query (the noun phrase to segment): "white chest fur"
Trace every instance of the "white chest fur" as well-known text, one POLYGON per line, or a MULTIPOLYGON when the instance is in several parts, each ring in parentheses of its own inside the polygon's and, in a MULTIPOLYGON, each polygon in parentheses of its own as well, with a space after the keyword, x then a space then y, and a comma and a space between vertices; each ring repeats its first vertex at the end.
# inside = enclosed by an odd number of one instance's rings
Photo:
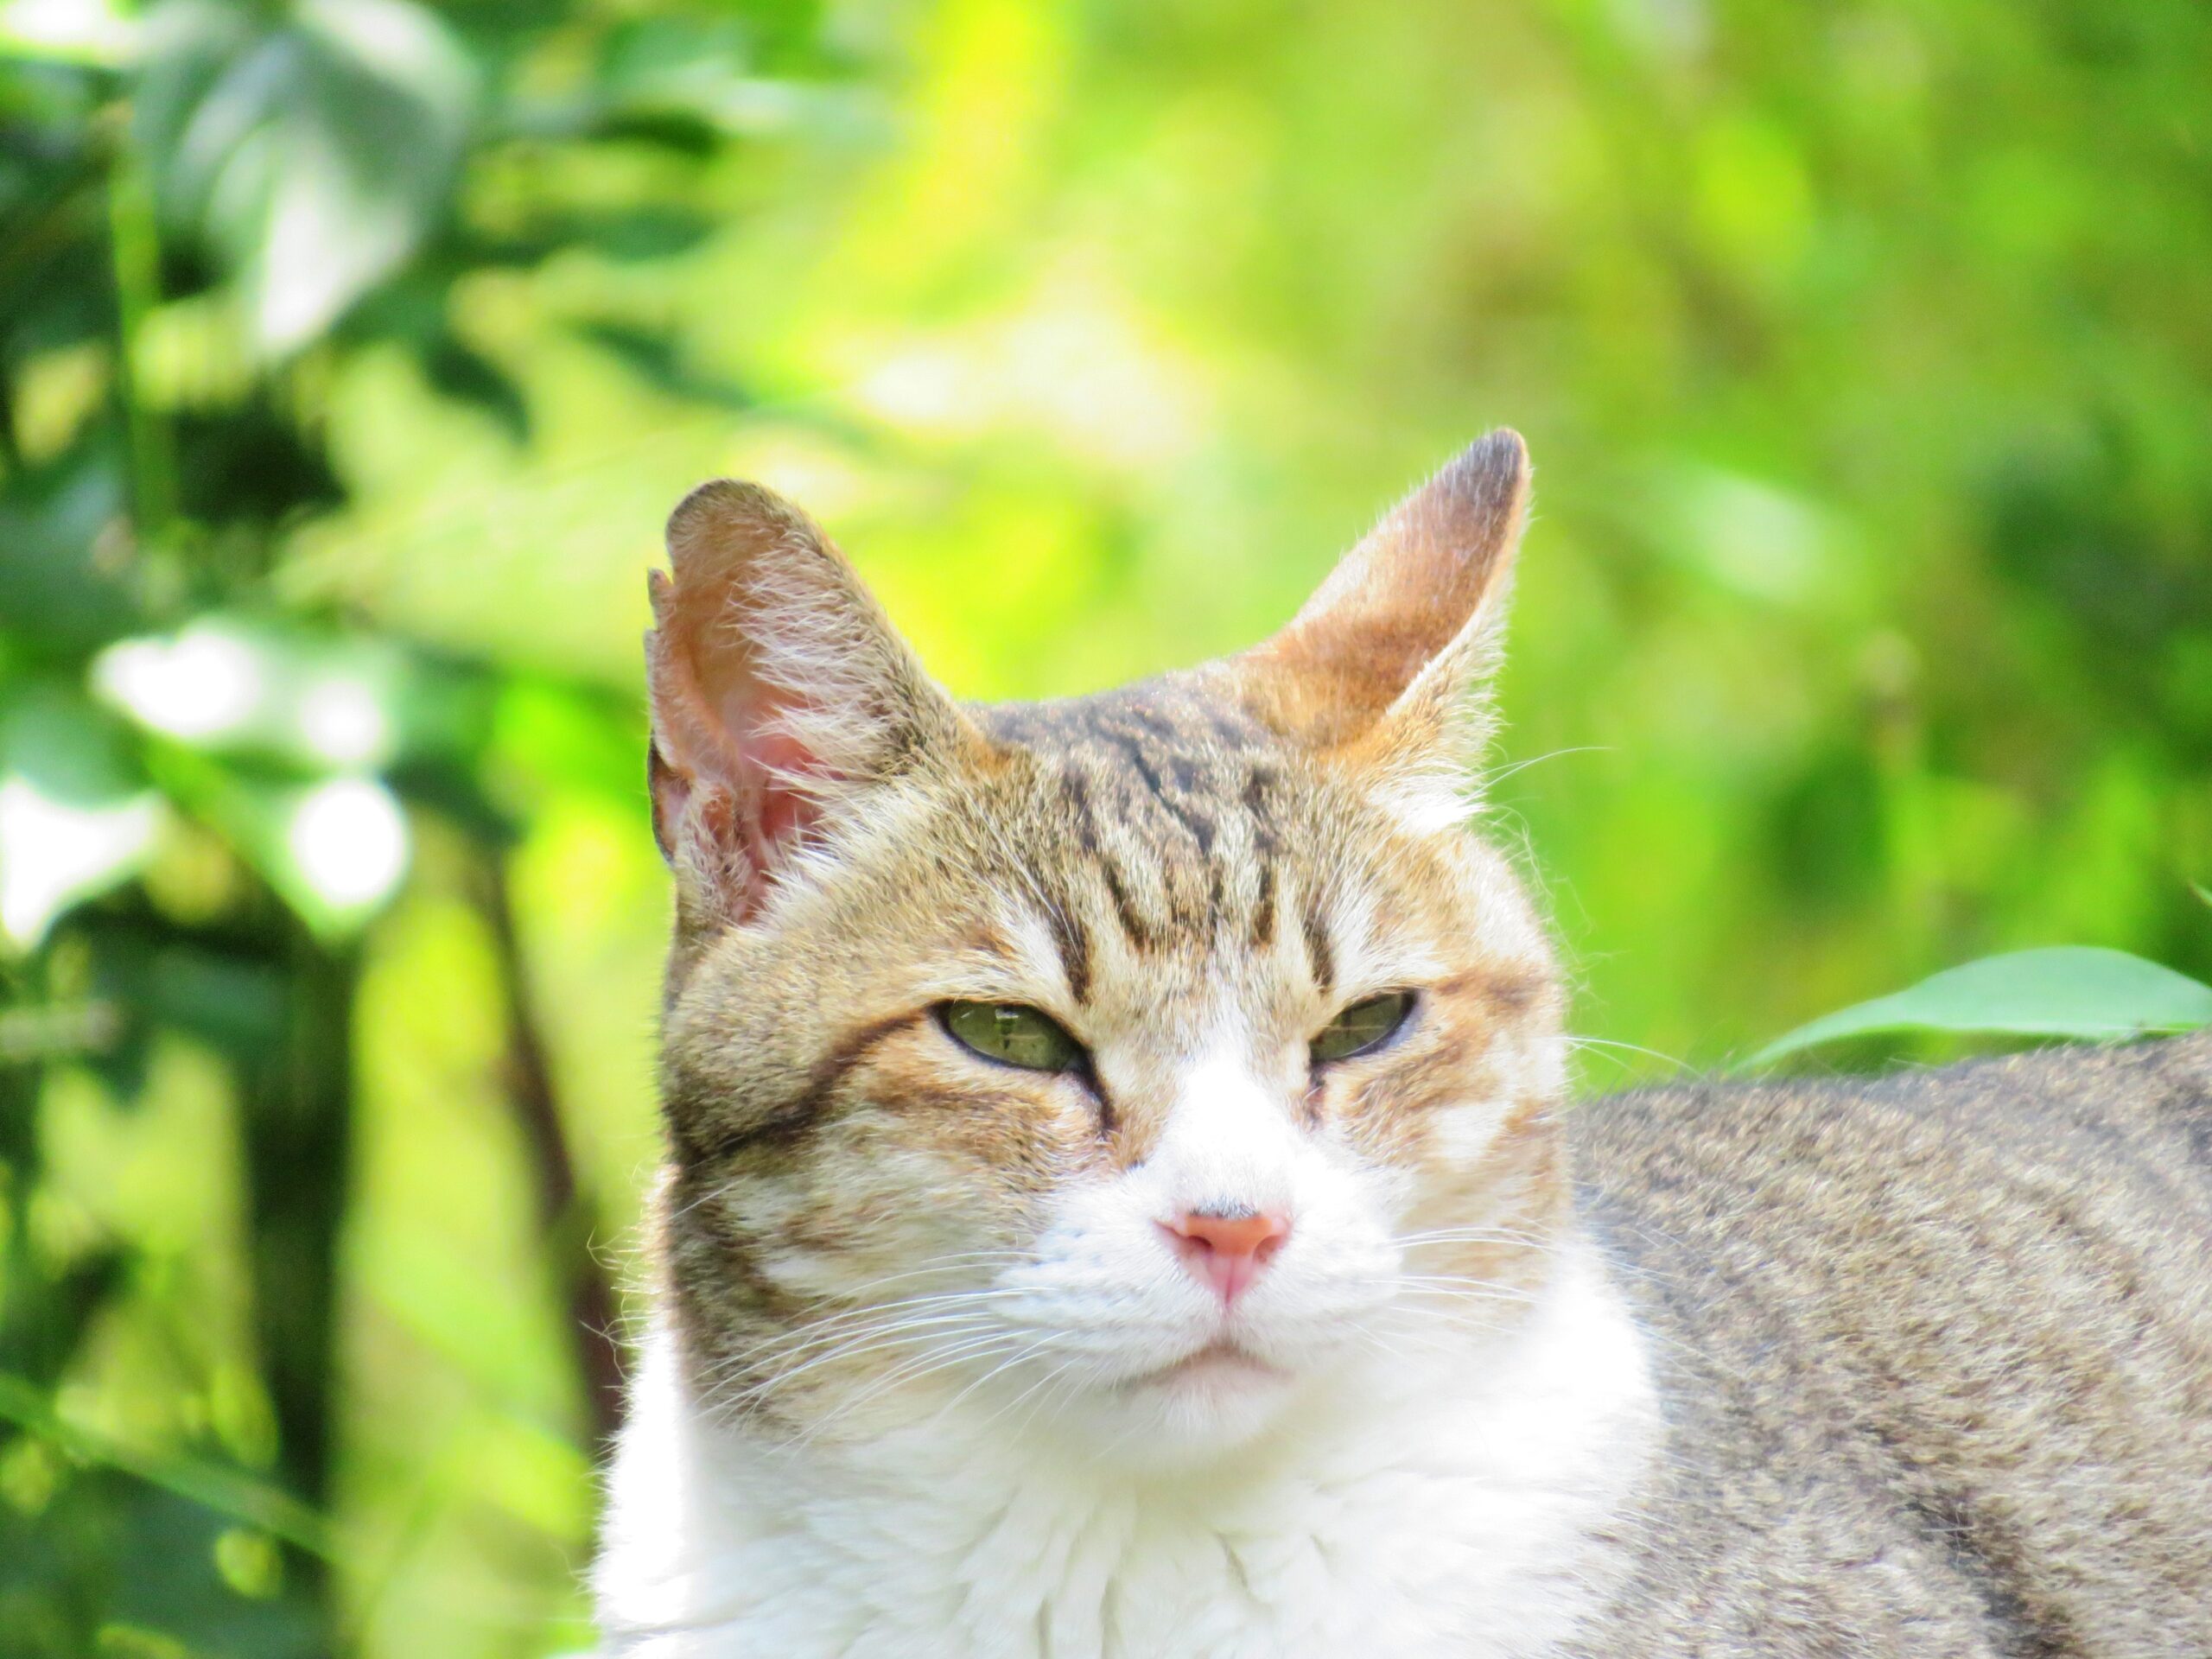
POLYGON ((1413 1359, 1381 1357, 1301 1408, 1281 1433, 1201 1472, 1168 1477, 1070 1462, 988 1423, 969 1435, 944 1420, 867 1447, 778 1452, 702 1419, 690 1405, 665 1340, 650 1349, 613 1475, 606 1540, 595 1581, 607 1652, 632 1659, 1533 1659, 1552 1650, 1605 1590, 1611 1561, 1593 1535, 1618 1513, 1656 1443, 1656 1411, 1640 1338, 1616 1294, 1591 1262, 1567 1258, 1534 1316, 1508 1340, 1413 1359))

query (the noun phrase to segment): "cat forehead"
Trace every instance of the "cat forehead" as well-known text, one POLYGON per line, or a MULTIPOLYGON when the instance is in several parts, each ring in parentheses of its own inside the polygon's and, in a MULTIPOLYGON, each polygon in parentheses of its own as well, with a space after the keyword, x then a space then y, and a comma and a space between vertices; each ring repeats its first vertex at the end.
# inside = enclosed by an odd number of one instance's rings
POLYGON ((1350 829, 1344 815, 1325 810, 1332 791, 1309 751, 1268 728, 1202 671, 1185 671, 1114 690, 1058 702, 978 707, 969 713, 995 747, 1021 755, 1044 815, 1028 820, 1029 890, 1051 896, 1052 932, 1078 1002, 1107 959, 1228 961, 1289 950, 1324 986, 1334 976, 1323 873, 1344 865, 1323 842, 1350 829))
POLYGON ((1231 700, 1188 672, 1167 675, 1094 694, 1047 702, 970 706, 969 713, 994 742, 1054 760, 1072 760, 1105 769, 1124 766, 1141 777, 1165 763, 1280 759, 1287 752, 1283 741, 1231 700))
POLYGON ((1022 754, 1049 784, 1080 842, 1092 851, 1100 839, 1129 837, 1154 843, 1160 854, 1214 857, 1225 834, 1262 858, 1278 849, 1287 814, 1317 780, 1310 755, 1267 728, 1199 675, 1185 671, 1093 695, 1053 702, 982 707, 970 713, 995 747, 1022 754))

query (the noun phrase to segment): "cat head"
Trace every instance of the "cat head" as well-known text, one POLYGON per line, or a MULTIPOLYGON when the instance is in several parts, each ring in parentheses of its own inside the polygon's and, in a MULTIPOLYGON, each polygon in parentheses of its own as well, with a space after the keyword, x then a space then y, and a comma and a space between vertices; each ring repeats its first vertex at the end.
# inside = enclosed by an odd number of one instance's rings
POLYGON ((1563 1085, 1560 999, 1544 935, 1505 861, 1470 829, 1474 778, 1529 473, 1516 435, 1482 439, 1388 515, 1277 635, 1243 654, 1102 695, 1033 705, 961 707, 932 683, 841 556, 807 518, 757 486, 710 483, 676 509, 649 641, 654 827, 678 887, 661 1071, 671 1156, 657 1210, 660 1272, 690 1385, 706 1408, 792 1434, 861 1437, 930 1413, 1015 1410, 1049 1432, 1184 1450, 1238 1442, 1382 1357, 1505 1325, 1543 1267, 1567 1194, 1552 1115, 1563 1085))

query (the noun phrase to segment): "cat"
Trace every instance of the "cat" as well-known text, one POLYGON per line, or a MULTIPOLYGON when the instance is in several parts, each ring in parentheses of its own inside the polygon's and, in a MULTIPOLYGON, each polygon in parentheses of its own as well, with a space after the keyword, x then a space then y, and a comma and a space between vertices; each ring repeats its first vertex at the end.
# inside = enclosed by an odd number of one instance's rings
POLYGON ((1524 445, 1497 432, 1388 513, 1279 634, 1240 655, 1106 694, 1034 705, 961 707, 932 683, 840 554, 802 513, 756 486, 709 483, 676 509, 648 639, 652 821, 677 887, 660 1069, 669 1154, 651 1208, 651 1319, 613 1469, 594 1591, 606 1652, 637 1658, 1619 1659, 2212 1654, 2212 1041, 2048 1052, 1872 1082, 1676 1086, 1570 1105, 1562 988, 1544 928, 1505 859, 1477 832, 1490 682, 1529 486, 1524 445))

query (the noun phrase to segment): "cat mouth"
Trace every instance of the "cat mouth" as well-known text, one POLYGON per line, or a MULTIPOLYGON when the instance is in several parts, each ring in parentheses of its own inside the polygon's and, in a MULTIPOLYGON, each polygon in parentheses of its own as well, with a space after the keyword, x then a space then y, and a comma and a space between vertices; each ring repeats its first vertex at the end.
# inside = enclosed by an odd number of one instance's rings
POLYGON ((1122 1387, 1130 1389, 1189 1385, 1228 1384, 1286 1380, 1290 1374, 1281 1367, 1262 1359, 1228 1338, 1217 1338, 1172 1363, 1128 1380, 1122 1387))

